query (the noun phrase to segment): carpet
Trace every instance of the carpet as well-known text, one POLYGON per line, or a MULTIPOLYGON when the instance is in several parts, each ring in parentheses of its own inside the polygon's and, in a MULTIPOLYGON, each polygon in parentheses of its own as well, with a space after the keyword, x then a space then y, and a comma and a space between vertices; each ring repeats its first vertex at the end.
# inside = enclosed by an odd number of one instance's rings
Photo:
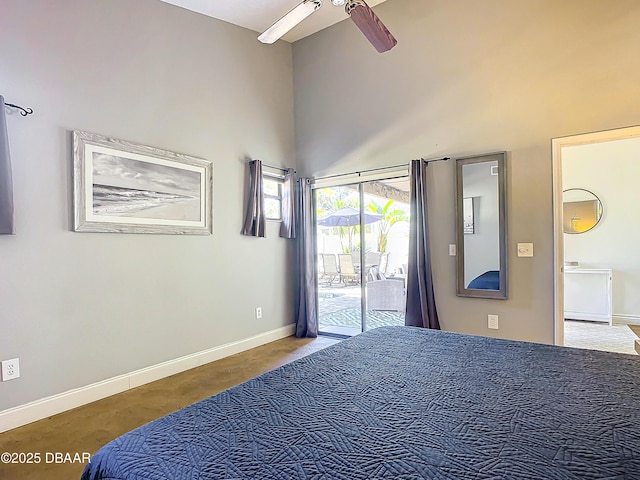
POLYGON ((564 321, 564 345, 570 347, 598 350, 636 355, 634 347, 634 342, 637 338, 635 334, 624 324, 619 324, 609 325, 603 322, 575 321, 564 321))

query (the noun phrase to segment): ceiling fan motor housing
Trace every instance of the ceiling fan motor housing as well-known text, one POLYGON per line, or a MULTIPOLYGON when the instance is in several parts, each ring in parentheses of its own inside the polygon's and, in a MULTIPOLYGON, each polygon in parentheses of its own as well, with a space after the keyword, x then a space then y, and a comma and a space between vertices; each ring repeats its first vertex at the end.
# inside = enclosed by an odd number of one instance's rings
MULTIPOLYGON (((345 5, 345 9, 346 13, 350 15, 353 9, 359 6, 363 6, 365 5, 363 1, 359 0, 348 0, 345 5)), ((341 2, 344 3, 345 3, 345 2, 341 2)))

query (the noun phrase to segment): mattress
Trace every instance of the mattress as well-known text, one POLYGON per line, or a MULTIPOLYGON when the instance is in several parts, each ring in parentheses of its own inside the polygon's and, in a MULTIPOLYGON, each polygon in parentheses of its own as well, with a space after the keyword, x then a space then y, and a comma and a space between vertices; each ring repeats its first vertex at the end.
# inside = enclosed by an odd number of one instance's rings
POLYGON ((405 327, 382 327, 348 339, 140 427, 108 443, 95 454, 82 475, 82 480, 229 479, 547 479, 640 479, 640 357, 405 327))

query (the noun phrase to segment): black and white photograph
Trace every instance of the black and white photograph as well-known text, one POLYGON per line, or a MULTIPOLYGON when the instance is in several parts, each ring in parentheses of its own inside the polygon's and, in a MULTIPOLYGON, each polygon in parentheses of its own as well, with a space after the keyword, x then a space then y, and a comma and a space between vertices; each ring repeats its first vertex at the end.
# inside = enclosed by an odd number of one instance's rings
POLYGON ((474 201, 473 197, 467 197, 463 199, 463 224, 464 234, 475 234, 474 215, 474 201))
POLYGON ((212 163, 205 160, 84 132, 74 131, 75 231, 101 232, 191 234, 211 234, 212 163))

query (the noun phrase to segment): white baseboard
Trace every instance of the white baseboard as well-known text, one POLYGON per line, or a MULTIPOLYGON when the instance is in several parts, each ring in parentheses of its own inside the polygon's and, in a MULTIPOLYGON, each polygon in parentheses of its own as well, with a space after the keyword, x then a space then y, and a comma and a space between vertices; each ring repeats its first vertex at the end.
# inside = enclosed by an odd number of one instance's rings
POLYGON ((613 323, 620 324, 627 324, 640 325, 640 316, 636 315, 620 314, 613 314, 613 323))
POLYGON ((34 401, 29 403, 5 410, 0 412, 0 432, 4 432, 107 397, 223 358, 293 335, 295 330, 295 325, 290 325, 245 339, 191 354, 115 377, 34 401))

